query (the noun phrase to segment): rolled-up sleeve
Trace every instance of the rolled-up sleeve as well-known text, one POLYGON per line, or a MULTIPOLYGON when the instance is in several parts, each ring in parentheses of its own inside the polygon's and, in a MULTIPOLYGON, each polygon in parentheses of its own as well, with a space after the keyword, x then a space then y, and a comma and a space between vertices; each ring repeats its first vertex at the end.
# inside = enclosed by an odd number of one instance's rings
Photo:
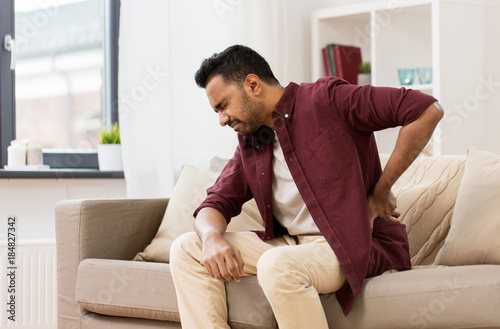
POLYGON ((207 207, 212 208, 220 212, 229 224, 231 219, 239 214, 244 203, 252 198, 252 194, 248 185, 247 179, 243 169, 241 157, 240 147, 238 146, 232 159, 226 165, 213 186, 207 189, 207 197, 194 212, 194 217, 196 217, 201 209, 207 207))
POLYGON ((363 86, 359 86, 347 84, 328 85, 327 93, 330 103, 350 126, 356 130, 363 132, 371 132, 394 127, 407 125, 417 119, 426 109, 437 101, 434 97, 423 93, 417 90, 402 88, 363 86))

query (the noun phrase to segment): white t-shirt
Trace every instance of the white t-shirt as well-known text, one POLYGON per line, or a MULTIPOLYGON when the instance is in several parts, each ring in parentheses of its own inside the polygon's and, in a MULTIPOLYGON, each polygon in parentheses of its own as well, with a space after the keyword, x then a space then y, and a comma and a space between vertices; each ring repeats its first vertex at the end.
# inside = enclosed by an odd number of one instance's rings
POLYGON ((284 158, 283 153, 276 134, 273 143, 273 158, 272 162, 273 170, 273 177, 272 190, 273 194, 272 201, 272 206, 273 214, 281 225, 287 228, 290 235, 321 234, 310 214, 299 192, 284 158))

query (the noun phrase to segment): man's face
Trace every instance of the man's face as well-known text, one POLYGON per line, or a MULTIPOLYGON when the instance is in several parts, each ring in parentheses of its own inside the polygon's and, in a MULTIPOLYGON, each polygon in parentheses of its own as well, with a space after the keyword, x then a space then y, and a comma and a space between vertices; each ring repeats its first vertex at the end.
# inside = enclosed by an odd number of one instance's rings
POLYGON ((206 87, 207 96, 212 107, 219 116, 219 121, 221 126, 229 125, 234 130, 240 134, 246 136, 251 135, 263 125, 264 108, 263 104, 253 100, 248 96, 244 89, 240 88, 236 83, 227 83, 219 76, 214 76, 208 83, 206 87))

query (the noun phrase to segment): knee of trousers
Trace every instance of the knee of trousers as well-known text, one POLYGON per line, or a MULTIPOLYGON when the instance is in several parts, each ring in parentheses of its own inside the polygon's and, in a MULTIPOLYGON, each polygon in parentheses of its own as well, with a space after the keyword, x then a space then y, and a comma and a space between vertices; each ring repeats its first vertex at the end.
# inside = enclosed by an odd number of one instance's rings
POLYGON ((195 232, 189 232, 182 235, 175 239, 171 246, 170 251, 170 262, 171 267, 176 267, 178 263, 187 260, 192 259, 191 254, 198 251, 201 255, 201 242, 199 238, 195 232))
POLYGON ((285 247, 276 247, 265 252, 260 258, 257 264, 257 276, 260 286, 265 290, 278 288, 283 285, 284 281, 289 281, 291 278, 291 273, 295 273, 295 279, 301 280, 300 275, 297 276, 297 271, 294 270, 296 267, 293 261, 287 253, 283 253, 285 247))

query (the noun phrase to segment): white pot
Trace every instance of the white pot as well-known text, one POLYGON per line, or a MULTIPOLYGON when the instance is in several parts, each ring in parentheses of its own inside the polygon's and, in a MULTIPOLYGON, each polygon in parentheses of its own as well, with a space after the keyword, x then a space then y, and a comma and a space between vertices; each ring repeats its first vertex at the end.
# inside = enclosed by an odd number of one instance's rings
POLYGON ((98 144, 97 147, 98 158, 99 168, 102 171, 123 171, 123 167, 122 154, 121 144, 98 144))
POLYGON ((371 84, 371 74, 369 73, 359 73, 358 76, 358 85, 367 85, 371 84))

